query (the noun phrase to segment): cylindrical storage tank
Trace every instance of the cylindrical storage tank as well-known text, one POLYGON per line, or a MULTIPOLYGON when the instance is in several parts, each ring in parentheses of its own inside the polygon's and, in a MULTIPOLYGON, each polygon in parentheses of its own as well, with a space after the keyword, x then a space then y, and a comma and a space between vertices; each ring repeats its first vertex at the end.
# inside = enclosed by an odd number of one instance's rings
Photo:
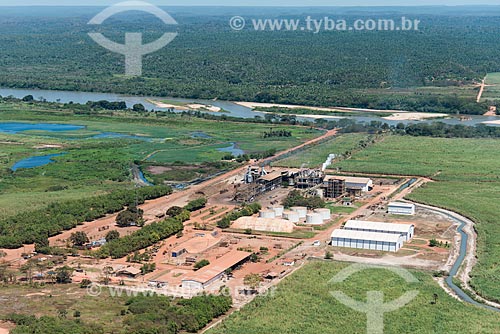
POLYGON ((320 213, 311 213, 306 215, 306 224, 315 225, 319 225, 323 224, 323 219, 320 213))
POLYGON ((284 211, 283 215, 283 219, 284 218, 288 220, 293 223, 298 223, 300 219, 298 213, 294 211, 284 211))
POLYGON ((331 218, 331 211, 330 209, 322 208, 321 209, 317 209, 313 211, 321 215, 323 220, 330 220, 331 218))
POLYGON ((276 218, 277 217, 281 217, 283 216, 284 208, 283 206, 272 206, 274 207, 269 207, 269 209, 274 210, 276 218))
POLYGON ((263 210, 259 211, 259 217, 262 218, 274 218, 276 217, 275 212, 274 210, 263 210))
POLYGON ((307 208, 305 207, 292 207, 291 210, 297 212, 299 214, 299 218, 306 218, 307 212, 307 208))

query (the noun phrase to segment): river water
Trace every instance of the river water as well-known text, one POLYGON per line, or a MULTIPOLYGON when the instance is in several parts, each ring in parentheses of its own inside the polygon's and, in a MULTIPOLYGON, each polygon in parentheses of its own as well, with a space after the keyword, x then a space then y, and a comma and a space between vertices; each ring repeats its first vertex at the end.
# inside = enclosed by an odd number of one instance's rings
MULTIPOLYGON (((168 109, 158 107, 148 101, 152 99, 160 101, 165 98, 142 96, 135 96, 110 93, 81 92, 65 91, 26 89, 0 88, 0 95, 5 97, 8 96, 13 96, 17 98, 22 98, 27 95, 33 95, 36 100, 42 98, 50 102, 56 102, 67 103, 71 102, 84 104, 90 101, 94 101, 105 100, 113 102, 124 101, 130 109, 134 104, 143 104, 147 110, 157 110, 164 111, 168 109)), ((250 108, 244 107, 229 101, 220 101, 189 99, 172 98, 168 98, 168 100, 186 103, 196 103, 216 106, 228 111, 230 116, 245 118, 253 118, 256 116, 264 116, 264 113, 254 111, 250 108)), ((461 121, 456 117, 452 117, 445 119, 439 119, 438 121, 454 125, 460 124, 465 125, 476 125, 488 121, 500 120, 500 116, 472 116, 472 120, 461 121)), ((361 122, 379 121, 393 125, 400 123, 415 123, 415 121, 389 121, 377 116, 370 115, 364 116, 355 115, 351 116, 341 116, 361 122)), ((427 120, 425 121, 419 121, 419 123, 431 123, 437 120, 427 120)), ((297 119, 309 119, 302 115, 297 119)), ((220 113, 211 113, 216 114, 220 115, 220 113)), ((179 112, 182 110, 174 110, 179 112)))

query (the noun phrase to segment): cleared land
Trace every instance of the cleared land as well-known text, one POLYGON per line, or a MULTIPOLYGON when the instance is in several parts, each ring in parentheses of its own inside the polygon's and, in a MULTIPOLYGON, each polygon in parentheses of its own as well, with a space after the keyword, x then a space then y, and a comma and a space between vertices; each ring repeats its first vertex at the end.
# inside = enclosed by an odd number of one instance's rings
POLYGON ((298 333, 309 334, 339 332, 346 333, 366 333, 366 315, 354 311, 336 300, 329 292, 340 291, 353 298, 364 303, 367 291, 383 291, 386 301, 397 299, 407 291, 419 290, 418 296, 406 306, 385 315, 385 333, 497 333, 498 314, 465 304, 449 296, 432 279, 431 274, 412 271, 413 275, 418 279, 418 283, 407 283, 397 275, 386 270, 372 269, 357 273, 341 283, 328 283, 332 278, 348 265, 334 262, 312 262, 279 284, 273 296, 259 297, 240 311, 235 313, 215 329, 209 331, 210 334, 237 333, 241 334, 274 333, 298 333), (434 293, 438 296, 437 304, 432 304, 434 293))
POLYGON ((408 198, 427 204, 447 208, 475 220, 478 235, 477 264, 472 272, 471 284, 478 293, 489 300, 500 301, 500 268, 498 261, 500 254, 500 228, 498 224, 498 204, 500 197, 500 149, 498 140, 478 139, 451 139, 391 136, 384 140, 354 155, 351 159, 342 161, 335 166, 347 171, 366 173, 381 173, 428 176, 439 182, 429 183, 413 192, 408 198))

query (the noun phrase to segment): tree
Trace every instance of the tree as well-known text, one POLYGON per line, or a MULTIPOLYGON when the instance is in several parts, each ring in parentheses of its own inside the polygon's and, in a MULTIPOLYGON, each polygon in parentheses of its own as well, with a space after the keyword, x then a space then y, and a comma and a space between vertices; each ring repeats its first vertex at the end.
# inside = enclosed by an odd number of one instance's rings
POLYGON ((110 281, 110 277, 111 275, 114 271, 113 267, 109 266, 107 266, 103 268, 102 272, 104 276, 104 284, 107 285, 108 285, 110 281))
POLYGON ((22 267, 21 265, 21 272, 25 274, 25 277, 29 284, 32 284, 33 280, 33 271, 35 267, 36 269, 36 263, 37 261, 33 259, 29 259, 22 267))
POLYGON ((86 233, 82 231, 78 231, 71 234, 70 239, 71 243, 75 246, 80 247, 89 242, 89 239, 86 233))
POLYGON ((80 284, 80 288, 87 288, 92 285, 92 281, 91 281, 88 279, 83 279, 80 284))
POLYGON ((145 105, 139 104, 134 104, 133 107, 133 111, 136 112, 144 112, 146 110, 144 106, 145 105))
POLYGON ((136 207, 129 207, 124 211, 120 212, 117 216, 116 221, 117 225, 121 227, 125 227, 137 225, 138 226, 142 226, 144 222, 143 219, 143 210, 136 207))
POLYGON ((47 254, 51 252, 50 251, 49 239, 45 237, 41 237, 36 241, 35 242, 35 252, 43 254, 47 254))
POLYGON ((208 201, 207 198, 202 197, 195 200, 189 202, 184 208, 185 209, 191 212, 199 210, 205 207, 208 201))
POLYGON ((431 239, 429 242, 429 246, 432 247, 437 247, 439 246, 439 242, 435 239, 431 239))
POLYGON ((71 277, 73 272, 73 269, 67 266, 66 266, 56 269, 56 282, 60 284, 67 284, 72 282, 72 281, 71 277))
POLYGON ((25 95, 27 96, 23 97, 22 101, 25 102, 33 102, 34 100, 34 99, 33 95, 25 95))
POLYGON ((184 209, 178 206, 173 206, 167 210, 166 214, 171 217, 175 217, 179 215, 183 212, 184 209))
POLYGON ((257 274, 249 274, 244 277, 244 284, 254 290, 258 288, 259 287, 262 280, 261 276, 257 274))
POLYGON ((118 231, 114 230, 112 230, 107 233, 105 237, 106 241, 109 242, 120 238, 120 233, 118 231))
POLYGON ((329 251, 327 251, 325 255, 325 259, 329 260, 333 258, 333 254, 329 251))
POLYGON ((208 260, 204 259, 203 259, 199 261, 194 265, 194 267, 197 271, 198 270, 204 267, 209 265, 211 263, 208 260))

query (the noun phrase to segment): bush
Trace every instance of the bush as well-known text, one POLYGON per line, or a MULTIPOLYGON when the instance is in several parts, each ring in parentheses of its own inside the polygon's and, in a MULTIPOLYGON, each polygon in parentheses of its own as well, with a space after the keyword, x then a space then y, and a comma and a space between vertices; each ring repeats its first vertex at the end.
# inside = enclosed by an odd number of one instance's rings
POLYGON ((194 265, 194 267, 197 271, 198 270, 204 267, 209 265, 211 263, 208 260, 204 259, 203 259, 199 261, 194 265))
POLYGON ((251 203, 253 204, 243 206, 239 209, 231 212, 227 214, 221 219, 217 222, 217 226, 221 228, 229 228, 232 222, 236 220, 241 217, 247 216, 251 216, 257 213, 261 210, 261 205, 258 203, 251 203))
POLYGON ((197 199, 190 202, 183 208, 191 212, 199 210, 205 207, 208 201, 207 198, 202 197, 202 198, 197 199))
POLYGON ((304 197, 299 190, 293 190, 288 194, 287 198, 283 201, 283 205, 288 208, 295 206, 301 206, 306 207, 310 209, 325 208, 326 204, 324 200, 317 196, 313 197, 304 197))

